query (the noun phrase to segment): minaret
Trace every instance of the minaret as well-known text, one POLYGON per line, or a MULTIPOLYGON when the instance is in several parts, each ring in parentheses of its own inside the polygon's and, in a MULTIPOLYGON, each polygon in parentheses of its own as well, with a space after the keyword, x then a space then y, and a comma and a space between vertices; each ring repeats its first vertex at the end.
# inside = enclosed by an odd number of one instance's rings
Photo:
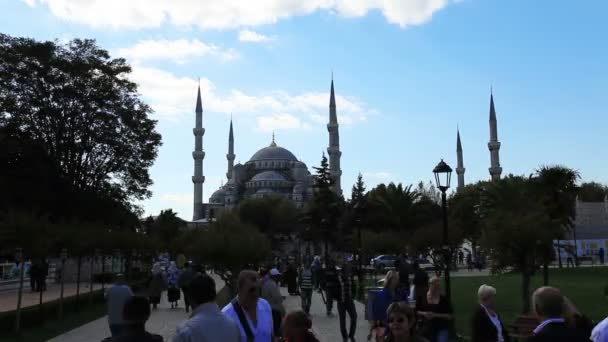
POLYGON ((226 155, 228 163, 228 169, 226 175, 229 181, 232 178, 234 162, 235 158, 234 149, 234 144, 233 127, 232 120, 231 118, 230 124, 229 135, 229 139, 228 154, 226 155))
POLYGON ((501 144, 498 140, 497 127, 497 122, 493 96, 491 91, 490 110, 490 116, 489 120, 490 128, 490 142, 487 144, 491 154, 491 166, 489 170, 491 176, 491 180, 494 181, 499 180, 502 172, 502 169, 500 165, 499 152, 501 144))
POLYGON ((334 182, 333 188, 334 192, 340 196, 342 195, 341 180, 342 171, 340 168, 340 164, 341 152, 339 148, 339 127, 337 118, 333 78, 332 74, 329 110, 330 117, 327 127, 329 134, 329 146, 327 150, 329 155, 329 162, 330 172, 333 178, 334 182))
POLYGON ((205 130, 202 126, 203 112, 200 85, 199 83, 197 98, 195 114, 196 112, 196 118, 195 127, 193 131, 195 138, 195 148, 193 152, 194 166, 194 175, 192 179, 194 186, 194 196, 193 219, 194 220, 202 219, 204 217, 203 210, 203 185, 205 178, 203 175, 203 161, 205 154, 203 150, 203 137, 205 130))
POLYGON ((465 170, 463 160, 463 153, 461 141, 459 133, 459 130, 457 130, 457 166, 456 171, 458 178, 457 191, 459 191, 465 186, 464 177, 465 170))

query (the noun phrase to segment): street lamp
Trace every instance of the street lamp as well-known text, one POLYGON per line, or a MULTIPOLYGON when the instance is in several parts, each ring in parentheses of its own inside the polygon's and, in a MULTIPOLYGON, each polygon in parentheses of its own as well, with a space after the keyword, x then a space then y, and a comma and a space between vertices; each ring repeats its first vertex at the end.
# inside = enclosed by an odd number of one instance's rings
POLYGON ((67 256, 67 250, 66 248, 62 248, 60 255, 61 263, 61 276, 60 295, 59 316, 59 320, 61 321, 63 317, 63 309, 64 293, 65 271, 65 267, 67 256))
POLYGON ((15 248, 15 262, 19 264, 19 286, 17 306, 16 312, 15 327, 15 332, 18 333, 20 332, 20 322, 22 298, 23 286, 24 274, 25 264, 23 256, 23 252, 21 248, 15 248))
POLYGON ((450 303, 451 301, 450 271, 451 257, 451 253, 448 240, 448 229, 447 206, 446 192, 450 186, 451 175, 452 171, 451 167, 447 164, 442 159, 433 170, 435 177, 437 188, 441 191, 442 195, 443 231, 443 244, 445 268, 445 279, 446 295, 450 303))

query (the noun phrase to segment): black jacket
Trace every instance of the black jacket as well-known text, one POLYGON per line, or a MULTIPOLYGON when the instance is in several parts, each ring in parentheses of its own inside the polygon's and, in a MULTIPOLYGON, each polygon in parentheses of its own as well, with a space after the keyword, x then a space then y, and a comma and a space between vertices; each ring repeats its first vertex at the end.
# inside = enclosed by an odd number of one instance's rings
POLYGON ((539 332, 528 339, 528 342, 589 342, 589 339, 582 336, 582 334, 575 329, 570 328, 564 323, 556 322, 548 324, 539 332))
MULTIPOLYGON (((498 342, 498 332, 495 326, 486 313, 485 309, 480 305, 478 305, 472 316, 471 321, 471 342, 498 342)), ((502 332, 503 338, 505 342, 509 342, 510 340, 509 334, 502 321, 501 320, 502 332)))

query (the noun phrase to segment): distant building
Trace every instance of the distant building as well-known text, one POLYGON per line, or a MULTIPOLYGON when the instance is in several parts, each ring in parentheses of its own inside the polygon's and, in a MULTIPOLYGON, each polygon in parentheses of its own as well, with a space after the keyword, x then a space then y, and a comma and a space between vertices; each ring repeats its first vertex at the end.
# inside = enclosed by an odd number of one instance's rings
MULTIPOLYGON (((608 252, 608 196, 602 202, 583 202, 576 198, 576 218, 574 224, 574 228, 566 234, 565 239, 558 242, 561 246, 572 246, 571 251, 576 244, 577 256, 597 256, 600 248, 604 248, 604 252, 608 252)), ((562 259, 567 257, 569 253, 562 247, 561 252, 562 259)))
MULTIPOLYGON (((195 149, 193 153, 194 165, 194 175, 192 179, 194 186, 194 196, 193 221, 188 226, 193 227, 204 226, 217 217, 220 212, 226 208, 233 208, 243 200, 249 198, 262 198, 268 196, 279 196, 291 201, 297 206, 301 207, 312 198, 313 188, 313 177, 309 171, 306 164, 298 159, 293 153, 284 147, 278 146, 273 135, 270 145, 259 150, 244 164, 234 164, 235 157, 234 148, 234 134, 232 120, 229 127, 227 162, 227 182, 218 189, 213 192, 208 203, 203 203, 203 185, 205 178, 203 174, 203 161, 205 154, 203 147, 203 136, 205 132, 203 125, 203 111, 201 94, 199 86, 197 97, 195 127, 193 131, 195 136, 195 149)), ((331 83, 329 105, 329 120, 327 126, 329 137, 329 145, 327 149, 330 169, 334 182, 334 190, 337 194, 342 195, 341 180, 339 133, 333 79, 331 83)))

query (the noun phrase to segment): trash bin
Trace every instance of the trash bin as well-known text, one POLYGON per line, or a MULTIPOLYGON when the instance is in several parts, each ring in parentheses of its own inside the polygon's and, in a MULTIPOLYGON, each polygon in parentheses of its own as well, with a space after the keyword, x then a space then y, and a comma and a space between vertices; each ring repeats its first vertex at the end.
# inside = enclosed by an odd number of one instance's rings
POLYGON ((372 321, 374 320, 373 315, 373 302, 376 296, 379 292, 381 292, 382 288, 377 287, 367 288, 367 299, 365 309, 365 319, 368 321, 372 321))

